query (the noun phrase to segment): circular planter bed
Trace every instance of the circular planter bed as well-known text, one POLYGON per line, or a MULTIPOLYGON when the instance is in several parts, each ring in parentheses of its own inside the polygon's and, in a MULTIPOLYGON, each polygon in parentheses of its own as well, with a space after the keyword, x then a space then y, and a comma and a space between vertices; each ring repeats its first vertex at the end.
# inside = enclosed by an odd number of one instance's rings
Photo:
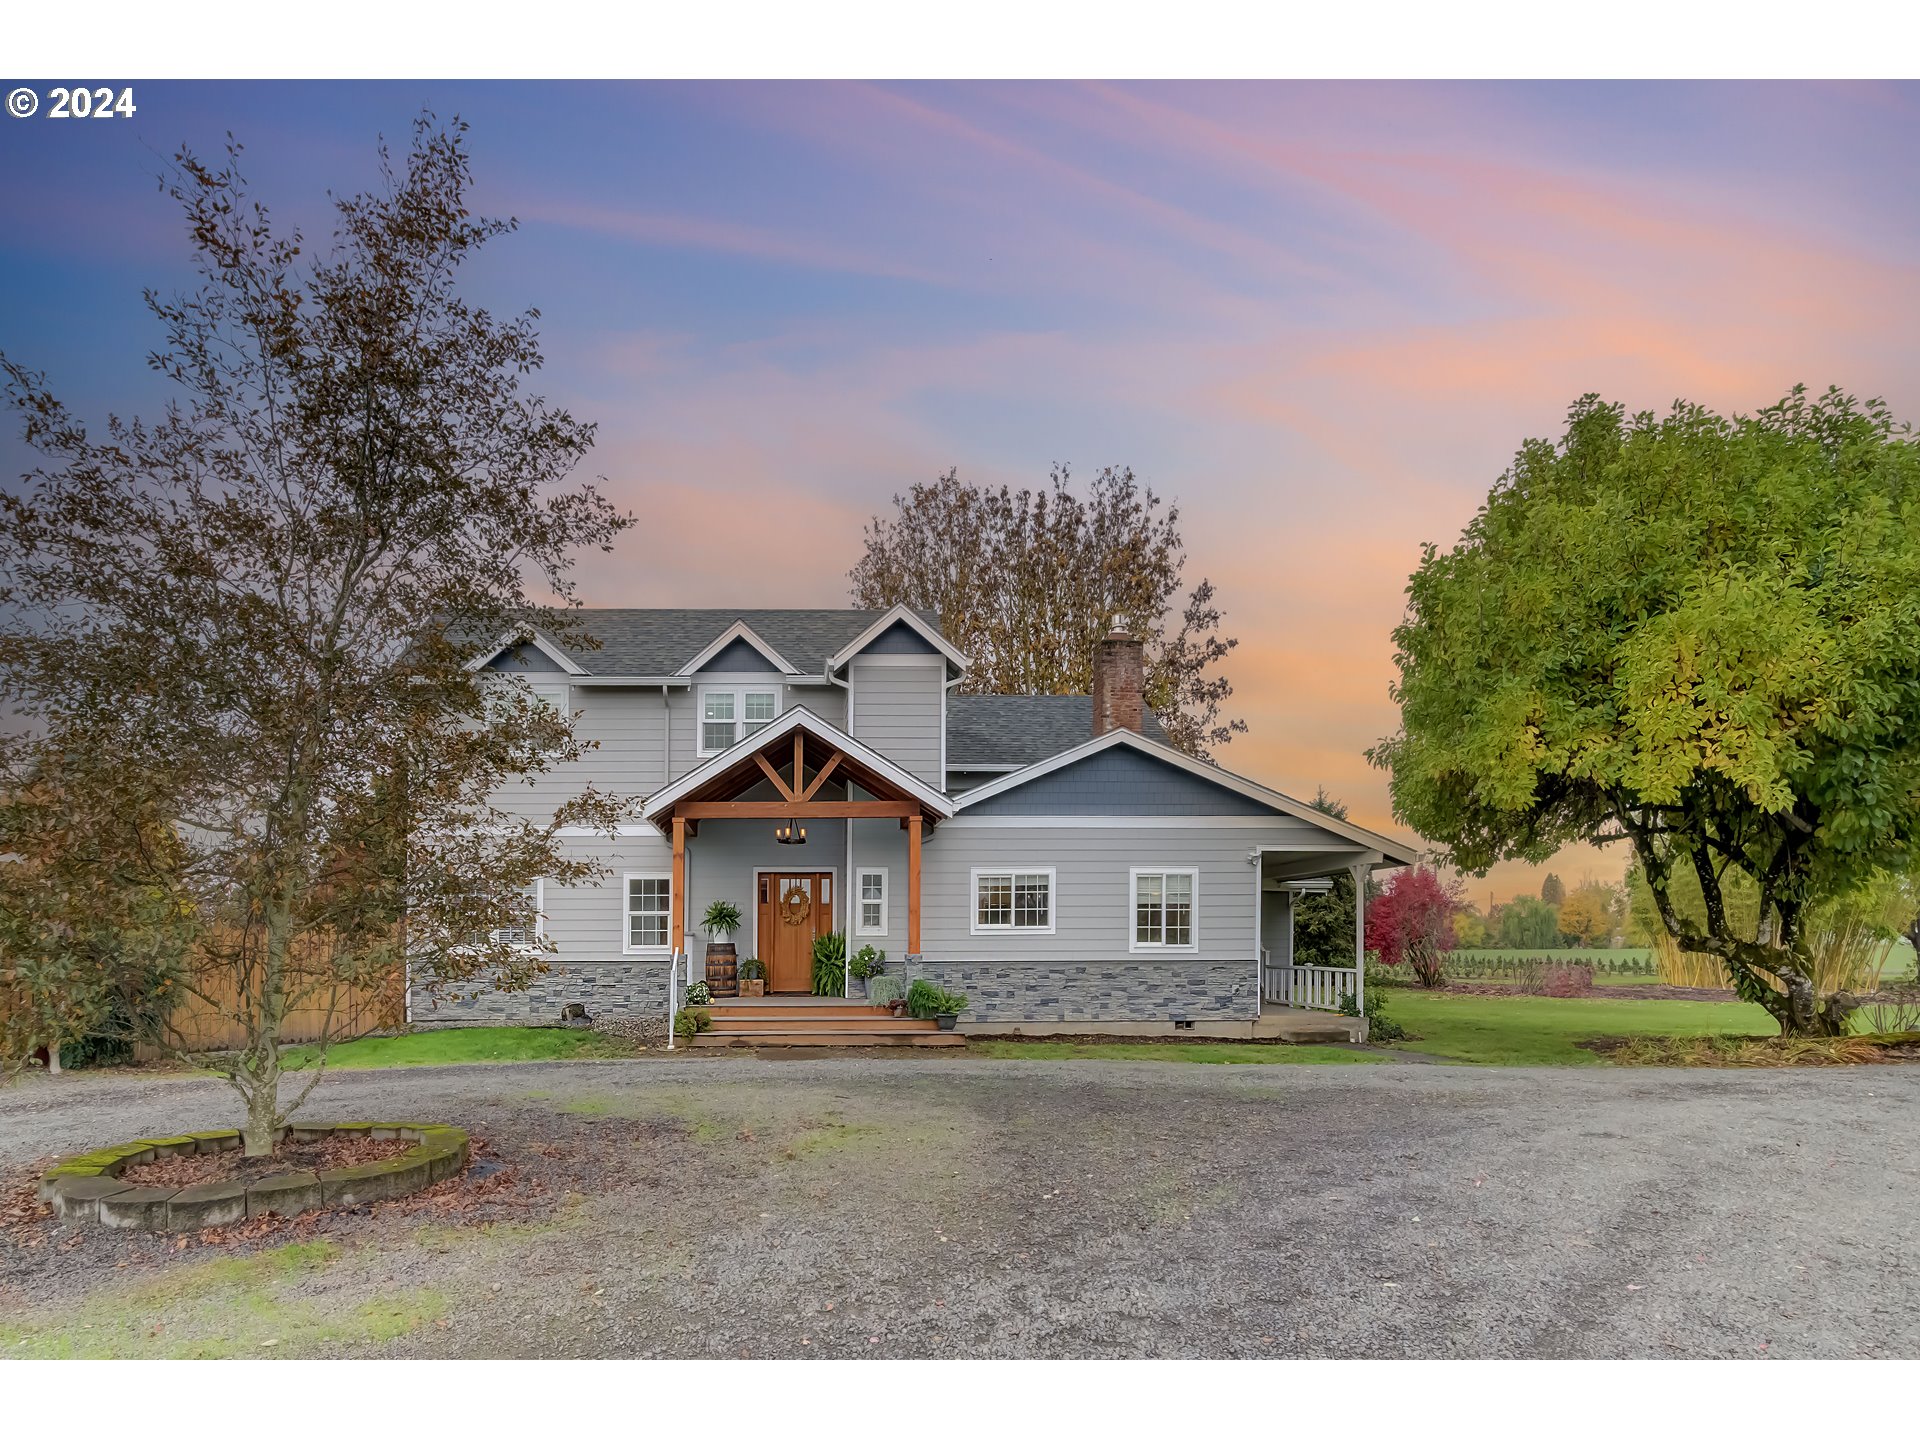
POLYGON ((346 1208, 411 1194, 460 1171, 468 1159, 468 1133, 450 1125, 355 1122, 336 1124, 294 1124, 281 1131, 282 1142, 323 1153, 339 1141, 412 1142, 401 1153, 334 1168, 301 1168, 299 1154, 205 1169, 243 1171, 190 1183, 176 1183, 199 1167, 167 1164, 171 1160, 239 1152, 243 1143, 238 1130, 218 1130, 129 1142, 68 1159, 44 1174, 38 1192, 63 1221, 166 1232, 190 1231, 264 1215, 289 1216, 316 1209, 346 1208), (141 1168, 152 1168, 154 1184, 142 1182, 141 1168))

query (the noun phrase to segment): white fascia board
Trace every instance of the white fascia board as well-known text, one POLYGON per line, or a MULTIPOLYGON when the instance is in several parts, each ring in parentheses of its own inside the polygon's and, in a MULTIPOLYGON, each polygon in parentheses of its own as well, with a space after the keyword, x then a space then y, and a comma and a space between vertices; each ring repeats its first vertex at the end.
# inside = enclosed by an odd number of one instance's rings
POLYGON ((807 731, 893 783, 943 819, 955 813, 952 801, 877 751, 850 736, 801 705, 785 711, 771 723, 746 736, 727 749, 714 755, 648 799, 642 812, 649 821, 671 805, 742 758, 804 726, 807 731))
POLYGON ((835 671, 842 669, 857 655, 896 623, 904 623, 962 672, 969 668, 965 656, 907 606, 900 603, 885 613, 857 638, 828 661, 828 670, 835 671))
POLYGON ((520 632, 510 631, 467 663, 465 669, 471 673, 482 669, 503 652, 529 643, 561 667, 564 672, 573 676, 585 676, 588 672, 537 631, 520 632))
POLYGON ((734 641, 741 639, 786 676, 796 676, 802 673, 752 630, 746 622, 737 620, 676 673, 685 676, 691 676, 734 641))
POLYGON ((1053 756, 965 792, 954 803, 958 813, 977 803, 1012 790, 1055 771, 1121 744, 1186 772, 1333 833, 1400 864, 1416 864, 1420 854, 1404 844, 1319 811, 1309 805, 1122 727, 1053 756))

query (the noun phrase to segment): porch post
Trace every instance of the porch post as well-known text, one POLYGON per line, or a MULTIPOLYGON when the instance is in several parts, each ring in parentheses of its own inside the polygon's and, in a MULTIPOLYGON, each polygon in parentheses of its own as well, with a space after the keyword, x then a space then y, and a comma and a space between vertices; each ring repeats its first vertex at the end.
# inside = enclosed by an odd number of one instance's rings
POLYGON ((684 949, 686 904, 685 887, 686 856, 685 851, 686 820, 676 815, 672 821, 671 914, 671 947, 676 963, 684 949))
POLYGON ((1364 1016, 1365 920, 1366 888, 1371 866, 1365 863, 1350 867, 1355 889, 1355 986, 1356 1006, 1364 1016))
POLYGON ((908 817, 908 916, 907 951, 910 956, 917 957, 921 955, 921 862, 923 817, 917 813, 908 817))

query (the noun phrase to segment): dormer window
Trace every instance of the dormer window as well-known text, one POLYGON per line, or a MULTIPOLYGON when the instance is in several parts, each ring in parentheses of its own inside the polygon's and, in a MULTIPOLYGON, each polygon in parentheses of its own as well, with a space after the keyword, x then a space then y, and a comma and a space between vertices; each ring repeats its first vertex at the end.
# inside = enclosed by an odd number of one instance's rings
POLYGON ((780 691, 774 687, 738 686, 703 686, 699 693, 701 721, 699 755, 708 756, 724 751, 742 738, 764 728, 778 716, 780 707, 780 691))

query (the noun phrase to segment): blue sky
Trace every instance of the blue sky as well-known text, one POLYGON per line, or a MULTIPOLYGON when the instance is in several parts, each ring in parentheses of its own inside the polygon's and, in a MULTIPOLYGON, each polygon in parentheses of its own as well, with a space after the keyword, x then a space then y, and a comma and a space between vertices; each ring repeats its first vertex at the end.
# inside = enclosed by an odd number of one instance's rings
MULTIPOLYGON (((83 416, 151 409, 164 398, 143 359, 157 335, 138 294, 187 281, 186 246, 154 175, 182 141, 207 154, 236 132, 259 190, 280 216, 325 234, 325 194, 372 184, 376 136, 401 144, 422 106, 471 122, 480 209, 522 219, 468 274, 468 293, 500 308, 540 308, 551 392, 602 426, 591 469, 644 520, 624 553, 584 569, 590 604, 838 604, 864 521, 896 490, 955 465, 967 479, 1038 483, 1052 462, 1128 464, 1185 510, 1190 575, 1214 578, 1240 646, 1229 668, 1251 730, 1225 757, 1233 767, 1299 794, 1323 782, 1368 823, 1389 825, 1384 784, 1360 752, 1392 727, 1390 630, 1422 541, 1450 542, 1523 437, 1554 433, 1567 404, 1588 389, 1648 409, 1684 396, 1730 410, 1765 405, 1797 380, 1886 396, 1903 416, 1919 414, 1920 86, 1873 84, 504 84, 137 84, 134 119, 0 122, 0 346, 44 370, 83 416)), ((1617 872, 1618 861, 1580 851, 1555 865, 1567 877, 1617 872)), ((11 474, 25 459, 9 434, 0 461, 11 474)), ((1534 884, 1517 871, 1493 877, 1500 890, 1534 884)))

